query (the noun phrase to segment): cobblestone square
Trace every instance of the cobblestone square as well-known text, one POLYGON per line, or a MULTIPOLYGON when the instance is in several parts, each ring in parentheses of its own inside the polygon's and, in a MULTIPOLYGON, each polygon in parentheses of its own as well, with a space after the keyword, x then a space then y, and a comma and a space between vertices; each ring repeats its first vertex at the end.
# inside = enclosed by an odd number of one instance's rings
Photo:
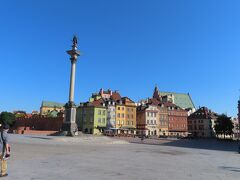
POLYGON ((9 176, 4 179, 33 180, 51 180, 60 179, 79 180, 83 179, 98 180, 106 180, 110 179, 125 180, 160 180, 176 179, 185 180, 196 179, 194 180, 207 179, 212 180, 219 179, 238 180, 240 175, 240 156, 236 151, 237 147, 236 143, 219 142, 215 140, 178 140, 174 139, 158 140, 144 140, 143 145, 140 139, 136 138, 116 138, 87 136, 71 138, 65 137, 36 136, 18 135, 11 135, 12 156, 8 163, 9 171, 9 176))

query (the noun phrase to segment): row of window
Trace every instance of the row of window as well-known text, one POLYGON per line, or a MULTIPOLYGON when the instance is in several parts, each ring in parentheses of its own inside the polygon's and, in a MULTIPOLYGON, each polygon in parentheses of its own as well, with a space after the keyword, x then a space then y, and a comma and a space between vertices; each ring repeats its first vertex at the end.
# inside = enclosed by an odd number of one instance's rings
POLYGON ((123 119, 122 121, 118 120, 117 123, 119 125, 129 125, 133 125, 133 121, 126 121, 126 124, 124 124, 124 123, 123 119))
POLYGON ((105 124, 106 120, 105 118, 98 118, 98 123, 102 123, 105 124))
POLYGON ((174 127, 181 128, 185 128, 186 126, 186 124, 169 124, 169 127, 172 127, 170 128, 174 127))
POLYGON ((157 125, 156 120, 147 120, 147 124, 155 124, 156 126, 156 123, 157 125))
MULTIPOLYGON (((123 112, 122 114, 118 113, 117 116, 119 119, 120 117, 123 118, 125 117, 125 114, 123 112)), ((132 113, 131 116, 128 114, 127 113, 126 118, 131 118, 129 117, 134 118, 134 115, 132 113)))
POLYGON ((187 116, 187 114, 185 113, 173 112, 169 112, 168 115, 172 115, 181 116, 187 116))
MULTIPOLYGON (((125 107, 118 107, 118 110, 120 110, 124 111, 125 109, 125 107)), ((130 112, 130 111, 133 112, 133 108, 127 108, 127 111, 130 112)))
POLYGON ((173 120, 171 121, 175 120, 182 121, 180 120, 184 121, 187 121, 187 118, 169 118, 170 121, 173 120))
POLYGON ((191 121, 193 120, 189 120, 188 123, 191 124, 192 124, 193 121, 194 124, 198 122, 199 123, 204 123, 203 120, 197 120, 199 121, 195 120, 191 121))
POLYGON ((106 114, 106 110, 98 110, 98 115, 105 115, 106 114))
MULTIPOLYGON (((204 125, 195 126, 197 125, 194 126, 190 125, 188 127, 189 130, 204 130, 204 125)), ((209 130, 210 129, 213 127, 209 126, 209 130)))
POLYGON ((153 112, 147 112, 147 117, 156 117, 157 113, 153 112))

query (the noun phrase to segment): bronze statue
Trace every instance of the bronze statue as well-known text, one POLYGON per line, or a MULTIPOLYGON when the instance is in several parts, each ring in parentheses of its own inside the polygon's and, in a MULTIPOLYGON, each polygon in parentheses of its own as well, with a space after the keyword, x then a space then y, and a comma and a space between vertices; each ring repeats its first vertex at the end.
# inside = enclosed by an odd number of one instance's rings
POLYGON ((77 46, 78 42, 77 37, 75 34, 72 41, 74 46, 77 46))

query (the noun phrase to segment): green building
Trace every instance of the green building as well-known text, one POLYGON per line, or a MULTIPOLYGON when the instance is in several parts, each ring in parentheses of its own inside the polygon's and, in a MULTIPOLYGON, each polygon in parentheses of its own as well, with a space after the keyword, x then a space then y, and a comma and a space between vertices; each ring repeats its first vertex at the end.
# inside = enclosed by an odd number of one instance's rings
POLYGON ((83 133, 94 134, 100 134, 103 132, 107 125, 107 109, 106 109, 104 101, 101 99, 98 100, 81 104, 77 109, 77 123, 78 127, 83 133))

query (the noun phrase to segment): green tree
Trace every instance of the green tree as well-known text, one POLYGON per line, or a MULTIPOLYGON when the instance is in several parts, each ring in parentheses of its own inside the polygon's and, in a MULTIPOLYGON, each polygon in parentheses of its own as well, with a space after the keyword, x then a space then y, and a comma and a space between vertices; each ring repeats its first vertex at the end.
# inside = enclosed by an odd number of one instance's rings
POLYGON ((15 115, 13 113, 9 112, 2 112, 0 115, 0 123, 3 124, 9 124, 7 125, 12 126, 15 122, 15 115))
POLYGON ((231 117, 229 117, 224 114, 223 114, 219 116, 218 117, 215 124, 214 128, 217 136, 220 135, 224 135, 224 140, 225 138, 226 135, 230 135, 230 137, 233 133, 233 128, 234 128, 232 120, 231 122, 231 117))

